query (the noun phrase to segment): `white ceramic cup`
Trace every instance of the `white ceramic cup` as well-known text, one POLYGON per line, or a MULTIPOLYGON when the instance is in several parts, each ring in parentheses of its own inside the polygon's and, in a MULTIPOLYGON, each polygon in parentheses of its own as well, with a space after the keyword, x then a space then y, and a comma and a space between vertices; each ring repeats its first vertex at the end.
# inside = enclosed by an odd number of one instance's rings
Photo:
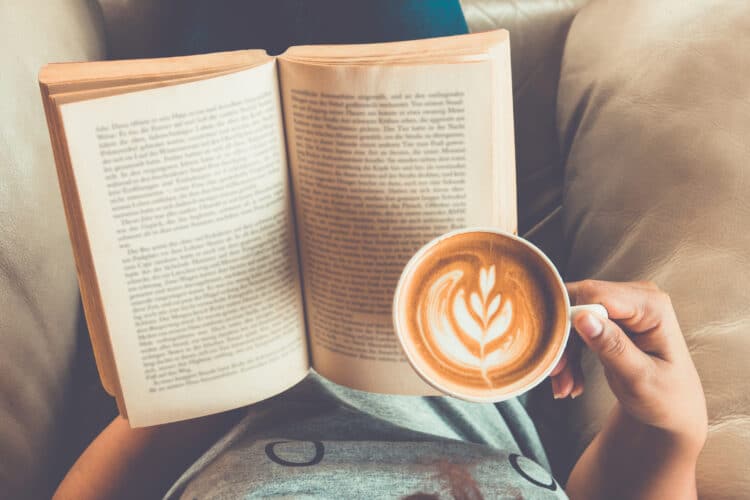
POLYGON ((529 241, 510 233, 493 228, 475 227, 453 231, 442 235, 429 242, 416 252, 404 268, 396 288, 393 305, 393 317, 394 327, 402 348, 411 366, 423 380, 439 391, 457 398, 477 402, 499 402, 515 397, 528 391, 543 381, 555 367, 563 354, 568 341, 572 317, 583 311, 589 311, 604 318, 608 316, 606 309, 600 304, 579 305, 571 307, 567 291, 559 272, 549 258, 537 247, 529 241), (427 368, 430 364, 422 361, 426 348, 419 349, 409 337, 406 325, 407 306, 404 297, 404 291, 414 272, 423 262, 426 255, 437 246, 452 237, 473 232, 490 233, 495 237, 499 235, 504 238, 509 238, 520 244, 527 251, 538 257, 537 261, 543 264, 553 277, 554 289, 550 291, 564 303, 565 323, 564 337, 554 357, 537 376, 522 385, 507 391, 500 388, 482 390, 472 389, 463 390, 455 384, 446 383, 443 379, 431 373, 427 368))

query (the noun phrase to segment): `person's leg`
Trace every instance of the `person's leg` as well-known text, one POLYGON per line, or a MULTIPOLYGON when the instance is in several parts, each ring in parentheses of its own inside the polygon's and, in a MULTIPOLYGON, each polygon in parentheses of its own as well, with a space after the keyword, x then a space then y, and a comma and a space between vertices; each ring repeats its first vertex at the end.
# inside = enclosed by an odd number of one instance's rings
POLYGON ((198 0, 185 0, 181 5, 182 33, 177 50, 181 54, 203 53, 227 50, 261 48, 272 54, 280 53, 291 45, 362 43, 393 41, 462 34, 468 31, 459 0, 327 0, 216 0, 209 2, 198 0))

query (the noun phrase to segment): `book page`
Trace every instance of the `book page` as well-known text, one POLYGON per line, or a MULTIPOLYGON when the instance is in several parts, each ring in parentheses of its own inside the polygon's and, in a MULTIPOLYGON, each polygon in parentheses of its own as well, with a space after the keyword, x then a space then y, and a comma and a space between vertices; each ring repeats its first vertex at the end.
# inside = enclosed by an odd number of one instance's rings
POLYGON ((191 418, 249 404, 281 392, 303 378, 309 370, 300 282, 279 102, 275 61, 258 67, 200 81, 61 105, 60 111, 74 172, 129 422, 135 427, 191 418))
POLYGON ((355 389, 404 394, 435 394, 415 373, 404 357, 392 325, 393 292, 405 264, 424 243, 450 230, 470 226, 491 226, 515 232, 515 174, 512 127, 509 66, 500 69, 493 58, 485 55, 460 64, 330 65, 279 59, 285 120, 304 277, 307 316, 313 366, 326 377, 355 389), (501 72, 508 85, 497 82, 501 72))

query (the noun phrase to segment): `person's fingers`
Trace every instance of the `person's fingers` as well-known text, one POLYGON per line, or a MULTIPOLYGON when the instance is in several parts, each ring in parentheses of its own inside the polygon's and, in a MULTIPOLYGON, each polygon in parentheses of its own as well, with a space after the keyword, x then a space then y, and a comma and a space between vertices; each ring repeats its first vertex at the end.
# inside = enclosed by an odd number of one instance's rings
POLYGON ((583 372, 580 361, 570 364, 570 368, 573 375, 574 381, 573 389, 571 390, 570 397, 574 399, 580 396, 584 391, 584 379, 583 372))
POLYGON ((561 357, 557 364, 550 373, 550 377, 556 376, 568 365, 569 353, 569 346, 568 346, 561 357))
POLYGON ((668 317, 667 312, 672 312, 668 295, 663 292, 654 284, 646 282, 622 283, 591 280, 567 283, 566 285, 572 305, 587 304, 601 304, 606 308, 610 319, 618 321, 634 333, 638 333, 652 329, 668 317))
POLYGON ((562 399, 568 397, 574 388, 575 381, 571 367, 568 366, 557 375, 551 378, 552 391, 554 399, 562 399))
POLYGON ((637 348, 620 327, 611 320, 605 319, 586 311, 582 311, 573 317, 573 324, 575 329, 586 344, 598 357, 605 368, 627 383, 635 381, 644 371, 649 360, 648 356, 637 348))
POLYGON ((648 334, 649 351, 666 358, 674 346, 683 339, 670 338, 666 333, 679 331, 675 314, 668 296, 652 283, 645 282, 627 283, 618 283, 587 280, 566 284, 573 305, 592 303, 602 305, 608 310, 609 318, 632 334, 648 334))
POLYGON ((633 282, 626 282, 626 284, 631 284, 634 286, 641 288, 655 290, 659 290, 659 289, 658 285, 651 281, 635 281, 633 282))
POLYGON ((580 366, 580 362, 581 342, 577 335, 571 334, 564 352, 557 364, 550 374, 552 391, 554 399, 560 399, 570 396, 577 390, 579 395, 582 391, 582 387, 576 388, 582 384, 582 378, 580 366))
POLYGON ((566 376, 562 374, 570 369, 568 365, 569 355, 567 347, 558 363, 550 374, 550 379, 553 398, 558 399, 565 396, 561 396, 563 389, 566 384, 565 380, 566 376))
POLYGON ((582 343, 580 337, 573 332, 571 332, 569 344, 570 355, 569 356, 569 365, 574 381, 573 389, 571 390, 570 397, 575 398, 579 396, 583 393, 583 385, 584 381, 582 368, 581 365, 581 356, 583 344, 582 343))
POLYGON ((557 395, 559 391, 559 382, 556 375, 555 377, 550 377, 550 384, 552 395, 554 399, 558 399, 557 395))

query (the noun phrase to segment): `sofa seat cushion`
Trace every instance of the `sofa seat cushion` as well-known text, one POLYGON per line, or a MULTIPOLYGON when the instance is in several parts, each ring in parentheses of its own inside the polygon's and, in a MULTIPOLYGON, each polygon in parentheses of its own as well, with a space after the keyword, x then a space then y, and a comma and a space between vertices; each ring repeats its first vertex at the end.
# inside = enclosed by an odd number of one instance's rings
MULTIPOLYGON (((709 437, 697 467, 700 498, 736 498, 748 495, 750 488, 747 460, 750 456, 750 199, 750 21, 750 3, 731 1, 632 0, 625 2, 601 0, 587 5, 574 20, 568 37, 562 66, 558 106, 559 132, 566 160, 563 206, 564 231, 570 251, 566 277, 573 280, 589 277, 611 280, 653 280, 671 296, 706 394, 710 422, 709 437)), ((566 432, 572 432, 576 453, 580 453, 599 428, 613 401, 600 367, 590 354, 585 360, 586 394, 568 407, 566 432)))

